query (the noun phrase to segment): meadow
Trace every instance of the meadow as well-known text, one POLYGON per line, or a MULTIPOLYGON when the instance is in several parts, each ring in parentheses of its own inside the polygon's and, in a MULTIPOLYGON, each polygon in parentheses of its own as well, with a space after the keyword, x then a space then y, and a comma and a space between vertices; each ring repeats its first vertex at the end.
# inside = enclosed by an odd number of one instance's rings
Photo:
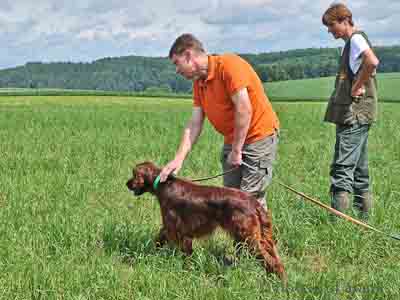
MULTIPOLYGON (((283 81, 269 82, 263 83, 270 99, 276 102, 281 101, 287 102, 304 101, 310 102, 325 101, 329 98, 333 88, 335 77, 324 77, 319 78, 283 81)), ((0 96, 110 96, 172 98, 184 98, 191 99, 191 94, 166 92, 161 90, 157 92, 156 88, 141 92, 127 91, 113 91, 91 90, 57 89, 55 88, 51 89, 9 88, 0 88, 0 96)), ((397 91, 400 81, 400 73, 377 73, 379 98, 381 102, 395 102, 400 101, 397 91)))
MULTIPOLYGON (((275 101, 321 101, 326 101, 329 97, 333 88, 335 77, 323 77, 321 78, 305 79, 297 80, 281 81, 266 83, 265 86, 268 93, 269 97, 275 101)), ((379 99, 382 102, 399 101, 400 99, 397 93, 397 88, 400 83, 400 73, 378 73, 377 76, 379 99)))
MULTIPOLYGON (((186 258, 172 246, 156 251, 152 240, 161 224, 158 204, 152 196, 133 197, 124 186, 135 164, 149 159, 162 166, 171 159, 180 140, 180 134, 191 111, 191 100, 101 96, 2 96, 0 102, 0 299, 281 299, 397 299, 400 295, 400 242, 366 230, 344 221, 331 222, 327 212, 302 199, 273 182, 268 189, 268 205, 272 211, 275 234, 282 259, 288 272, 289 284, 286 290, 274 276, 269 276, 252 256, 244 252, 230 266, 224 263, 224 256, 233 252, 232 241, 221 231, 207 240, 195 242, 193 257, 186 258)), ((278 102, 273 105, 279 116, 282 126, 278 159, 273 177, 329 205, 329 166, 333 153, 334 127, 322 121, 326 103, 298 102, 278 102)), ((369 224, 389 233, 400 233, 400 145, 399 104, 382 102, 379 107, 379 120, 370 131, 369 149, 371 176, 375 205, 369 224)), ((222 139, 207 124, 202 136, 185 163, 179 175, 188 178, 198 178, 220 173, 219 155, 222 139)), ((204 183, 221 185, 221 178, 204 183)))

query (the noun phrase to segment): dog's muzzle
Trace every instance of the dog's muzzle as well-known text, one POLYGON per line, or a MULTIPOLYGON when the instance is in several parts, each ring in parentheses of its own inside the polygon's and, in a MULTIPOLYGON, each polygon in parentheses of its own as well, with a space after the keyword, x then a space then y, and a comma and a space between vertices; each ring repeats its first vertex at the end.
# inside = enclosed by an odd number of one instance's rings
POLYGON ((136 196, 139 196, 143 194, 144 192, 144 190, 142 189, 135 189, 130 191, 136 196))
POLYGON ((145 192, 144 189, 136 187, 133 184, 132 179, 130 180, 126 183, 126 185, 131 192, 136 196, 140 196, 141 195, 145 192))

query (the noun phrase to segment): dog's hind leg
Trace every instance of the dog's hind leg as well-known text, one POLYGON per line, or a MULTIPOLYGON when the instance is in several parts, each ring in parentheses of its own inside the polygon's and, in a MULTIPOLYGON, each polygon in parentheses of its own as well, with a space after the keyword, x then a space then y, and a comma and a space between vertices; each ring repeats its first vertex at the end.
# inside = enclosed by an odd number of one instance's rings
POLYGON ((263 265, 267 272, 271 273, 275 273, 282 281, 286 287, 287 281, 287 277, 283 265, 280 261, 279 256, 271 255, 275 252, 273 249, 274 245, 273 241, 263 239, 261 231, 259 230, 260 226, 254 226, 252 231, 246 230, 242 231, 242 237, 244 241, 248 244, 250 248, 257 257, 263 261, 263 265))

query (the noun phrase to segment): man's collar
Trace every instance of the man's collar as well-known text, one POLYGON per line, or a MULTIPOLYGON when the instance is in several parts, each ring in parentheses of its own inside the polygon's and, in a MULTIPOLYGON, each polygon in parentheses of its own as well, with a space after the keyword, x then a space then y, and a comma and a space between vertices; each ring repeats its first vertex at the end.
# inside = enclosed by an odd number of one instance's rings
POLYGON ((207 78, 204 80, 199 80, 199 85, 202 86, 206 84, 206 82, 212 80, 215 76, 217 59, 216 56, 210 55, 208 55, 208 67, 207 78))

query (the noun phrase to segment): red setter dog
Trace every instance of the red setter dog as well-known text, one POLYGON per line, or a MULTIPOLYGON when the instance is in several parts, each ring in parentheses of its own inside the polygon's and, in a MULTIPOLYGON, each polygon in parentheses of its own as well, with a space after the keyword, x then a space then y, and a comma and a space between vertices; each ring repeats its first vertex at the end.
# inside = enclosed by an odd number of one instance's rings
POLYGON ((150 162, 144 162, 136 166, 133 170, 133 176, 127 183, 127 187, 137 196, 149 191, 158 198, 161 210, 162 220, 162 227, 156 242, 156 246, 161 246, 168 242, 173 242, 179 245, 183 252, 188 255, 192 255, 192 239, 202 237, 210 234, 219 226, 229 233, 237 243, 246 243, 253 252, 261 259, 266 270, 275 273, 286 284, 286 274, 283 265, 280 260, 272 234, 272 227, 271 216, 251 194, 232 188, 204 186, 198 185, 188 181, 173 177, 169 178, 166 182, 158 184, 160 169, 150 162))

